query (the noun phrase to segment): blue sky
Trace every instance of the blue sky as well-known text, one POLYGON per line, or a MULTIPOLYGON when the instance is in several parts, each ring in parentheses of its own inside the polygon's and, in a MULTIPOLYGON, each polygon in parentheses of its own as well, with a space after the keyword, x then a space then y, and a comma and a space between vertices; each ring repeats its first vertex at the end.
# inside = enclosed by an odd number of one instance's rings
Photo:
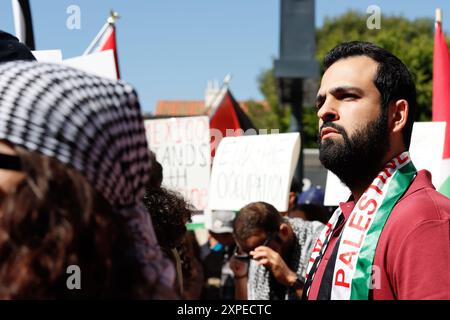
MULTIPOLYGON (((117 22, 120 67, 123 79, 133 84, 137 88, 144 111, 153 111, 157 100, 168 99, 203 99, 207 80, 222 79, 228 72, 233 75, 231 89, 237 99, 261 99, 257 81, 258 74, 272 65, 272 59, 278 57, 279 31, 279 0, 58 0, 30 0, 32 9, 37 49, 62 49, 65 58, 81 55, 103 25, 112 7, 123 17, 117 22), (78 5, 81 10, 81 30, 70 30, 66 27, 67 9, 71 5, 78 5)), ((316 26, 322 25, 324 17, 342 14, 351 8, 365 13, 368 5, 379 5, 382 14, 400 14, 409 18, 424 17, 434 17, 435 8, 442 7, 444 14, 444 28, 448 33, 450 22, 450 1, 442 0, 377 1, 371 0, 316 0, 316 26)), ((9 0, 0 0, 0 29, 13 32, 13 26, 11 4, 9 0)))

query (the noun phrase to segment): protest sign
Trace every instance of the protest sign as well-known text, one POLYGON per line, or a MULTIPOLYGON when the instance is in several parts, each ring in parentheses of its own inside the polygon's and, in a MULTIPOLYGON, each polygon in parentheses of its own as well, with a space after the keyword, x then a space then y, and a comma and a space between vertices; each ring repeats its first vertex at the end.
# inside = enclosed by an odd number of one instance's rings
POLYGON ((192 203, 197 210, 203 210, 206 206, 208 198, 208 190, 211 164, 210 149, 209 118, 205 116, 193 117, 147 120, 145 122, 146 134, 150 149, 155 153, 157 159, 161 164, 163 168, 163 186, 179 192, 188 200, 192 203))
POLYGON ((62 51, 60 50, 40 50, 36 51, 32 51, 32 53, 38 62, 45 63, 62 63, 62 51))
POLYGON ((76 68, 95 75, 115 80, 117 80, 117 74, 114 55, 114 50, 107 50, 105 51, 96 52, 91 54, 68 59, 64 60, 63 64, 76 68))
POLYGON ((223 138, 216 153, 211 175, 209 208, 213 210, 231 210, 236 211, 251 202, 262 201, 272 204, 280 211, 287 211, 288 205, 290 185, 299 156, 300 146, 300 137, 298 133, 288 133, 284 134, 276 134, 249 136, 229 137, 223 138))

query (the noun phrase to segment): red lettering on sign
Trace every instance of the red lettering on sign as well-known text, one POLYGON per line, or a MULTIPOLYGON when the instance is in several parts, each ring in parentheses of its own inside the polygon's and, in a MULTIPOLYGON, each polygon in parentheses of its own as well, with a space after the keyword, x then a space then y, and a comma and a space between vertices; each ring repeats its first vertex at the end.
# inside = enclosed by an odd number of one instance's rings
POLYGON ((349 252, 343 253, 339 255, 339 259, 351 269, 353 270, 352 259, 357 253, 358 252, 353 251, 351 252, 349 252))
POLYGON ((365 235, 361 234, 360 239, 358 243, 348 240, 344 240, 343 243, 344 244, 352 246, 358 248, 360 248, 362 245, 363 240, 364 236, 365 235))
POLYGON ((371 198, 365 202, 367 198, 367 195, 363 195, 360 200, 359 203, 358 208, 363 211, 364 210, 366 210, 372 203, 373 207, 372 210, 368 211, 367 214, 370 215, 374 213, 376 211, 377 207, 377 203, 375 199, 371 198))
POLYGON ((163 141, 163 142, 168 143, 170 142, 171 138, 171 123, 167 122, 165 122, 166 129, 165 134, 163 141))
POLYGON ((342 286, 348 288, 350 287, 350 284, 346 282, 345 281, 345 274, 344 270, 340 269, 336 272, 335 283, 335 285, 338 286, 342 286), (341 277, 341 278, 339 277, 340 275, 341 277))

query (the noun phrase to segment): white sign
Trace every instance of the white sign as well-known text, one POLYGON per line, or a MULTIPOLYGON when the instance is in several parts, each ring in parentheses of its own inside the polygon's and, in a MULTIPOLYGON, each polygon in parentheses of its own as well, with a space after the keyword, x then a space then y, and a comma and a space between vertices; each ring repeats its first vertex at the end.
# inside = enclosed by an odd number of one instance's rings
POLYGON ((56 63, 61 64, 63 60, 62 59, 62 54, 61 50, 39 50, 37 51, 32 51, 32 53, 38 62, 51 63, 56 63))
POLYGON ((213 210, 230 210, 237 211, 251 202, 263 201, 271 204, 281 212, 288 210, 289 190, 296 165, 299 157, 300 145, 300 137, 298 133, 288 133, 284 134, 275 134, 252 136, 227 137, 222 139, 215 156, 211 176, 209 208, 213 210))
MULTIPOLYGON (((432 176, 432 181, 435 187, 440 186, 442 181, 441 167, 444 145, 446 122, 415 122, 413 128, 410 149, 411 158, 417 170, 425 169, 431 172, 432 176)), ((328 171, 325 194, 324 204, 327 206, 338 206, 340 202, 346 202, 351 193, 350 191, 332 172, 328 171)))
POLYGON ((108 50, 86 55, 64 60, 63 64, 73 67, 98 76, 107 78, 117 80, 117 75, 114 54, 113 50, 108 50))
POLYGON ((340 202, 344 202, 347 201, 351 194, 351 192, 340 180, 335 174, 330 171, 328 171, 327 175, 325 192, 324 203, 325 206, 338 206, 340 202))
POLYGON ((145 122, 146 134, 150 149, 156 154, 156 158, 163 168, 163 185, 168 188, 178 191, 198 210, 202 210, 206 207, 208 199, 208 190, 211 164, 209 122, 209 118, 205 116, 193 117, 147 120, 145 122))

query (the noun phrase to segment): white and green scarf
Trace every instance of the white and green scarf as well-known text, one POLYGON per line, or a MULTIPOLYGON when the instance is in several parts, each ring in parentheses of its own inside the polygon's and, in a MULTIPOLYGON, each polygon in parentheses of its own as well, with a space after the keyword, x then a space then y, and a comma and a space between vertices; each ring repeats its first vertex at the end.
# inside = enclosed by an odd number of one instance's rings
MULTIPOLYGON (((393 158, 377 176, 358 201, 345 224, 339 243, 339 247, 333 272, 333 280, 331 290, 331 299, 335 300, 362 299, 368 299, 372 281, 371 277, 375 252, 381 232, 393 208, 397 202, 404 194, 410 185, 416 174, 416 170, 407 151, 393 158)), ((314 282, 314 276, 332 233, 335 228, 343 211, 338 207, 321 233, 313 250, 307 269, 307 279, 314 282)), ((306 288, 308 296, 310 286, 306 288)))

